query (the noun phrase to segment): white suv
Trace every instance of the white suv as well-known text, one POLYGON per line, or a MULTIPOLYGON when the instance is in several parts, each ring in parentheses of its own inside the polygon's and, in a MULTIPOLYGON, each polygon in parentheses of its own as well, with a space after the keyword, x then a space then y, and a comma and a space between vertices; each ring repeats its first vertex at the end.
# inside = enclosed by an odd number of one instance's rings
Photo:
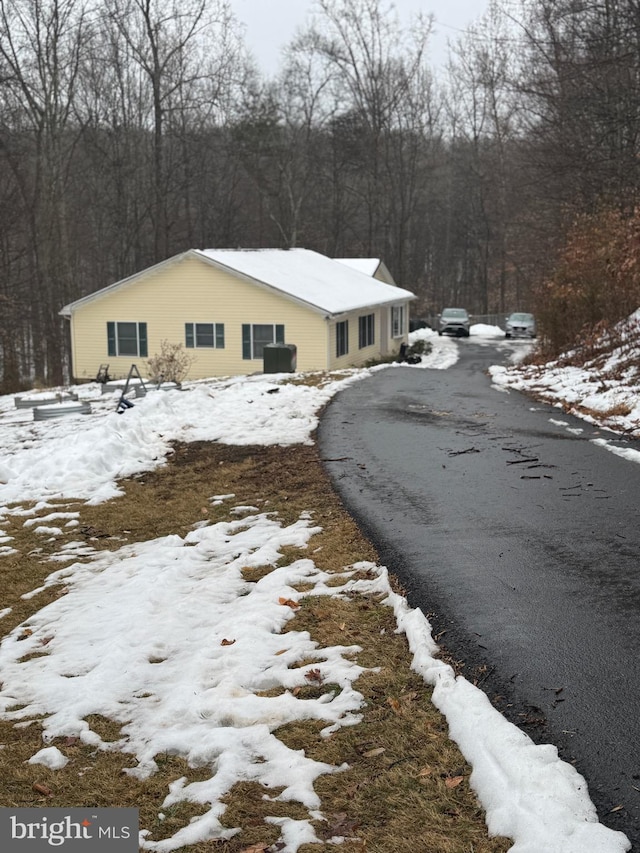
POLYGON ((469 337, 470 323, 470 316, 464 308, 446 308, 438 316, 438 335, 447 334, 462 337, 469 337))
POLYGON ((535 319, 533 314, 516 312, 506 318, 506 325, 505 338, 535 338, 537 333, 535 319))

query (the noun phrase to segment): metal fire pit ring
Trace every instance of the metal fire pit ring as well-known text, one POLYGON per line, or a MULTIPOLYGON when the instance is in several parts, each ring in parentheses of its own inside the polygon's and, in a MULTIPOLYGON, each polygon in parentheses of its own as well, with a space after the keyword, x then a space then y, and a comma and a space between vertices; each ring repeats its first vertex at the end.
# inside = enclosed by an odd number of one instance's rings
POLYGON ((91 414, 91 407, 89 403, 85 401, 71 401, 69 402, 56 403, 51 405, 38 406, 33 409, 34 420, 38 421, 64 417, 68 415, 81 414, 91 414))
POLYGON ((15 408, 22 409, 32 408, 49 405, 70 401, 78 401, 78 395, 73 392, 61 392, 60 394, 45 396, 18 396, 14 397, 15 408))

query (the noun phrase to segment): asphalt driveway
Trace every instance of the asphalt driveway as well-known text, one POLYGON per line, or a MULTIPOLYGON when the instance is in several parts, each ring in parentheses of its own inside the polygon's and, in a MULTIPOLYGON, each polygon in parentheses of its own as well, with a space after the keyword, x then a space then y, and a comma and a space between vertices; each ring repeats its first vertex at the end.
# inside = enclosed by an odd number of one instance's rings
POLYGON ((399 577, 413 606, 420 606, 429 617, 439 642, 490 695, 496 705, 538 742, 551 742, 584 775, 603 824, 624 831, 635 846, 640 842, 640 619, 640 467, 593 443, 593 439, 606 437, 617 446, 626 442, 515 392, 507 393, 494 388, 486 371, 519 345, 470 339, 460 341, 460 360, 446 371, 392 367, 346 389, 334 399, 323 416, 319 432, 320 450, 338 493, 377 548, 384 563, 399 577))

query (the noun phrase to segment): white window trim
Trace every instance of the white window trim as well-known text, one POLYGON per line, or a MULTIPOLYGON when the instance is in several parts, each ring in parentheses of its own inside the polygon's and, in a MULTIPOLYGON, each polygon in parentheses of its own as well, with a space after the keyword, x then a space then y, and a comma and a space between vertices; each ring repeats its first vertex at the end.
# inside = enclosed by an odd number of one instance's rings
MULTIPOLYGON (((376 322, 376 316, 375 312, 371 312, 365 315, 360 315, 358 319, 358 347, 360 350, 375 346, 376 336, 375 330, 376 322), (362 343, 362 323, 369 320, 371 318, 370 328, 371 334, 371 339, 369 340, 367 335, 367 343, 362 343)), ((370 326, 368 322, 366 326, 370 326)))
POLYGON ((185 347, 188 349, 202 349, 206 350, 217 349, 224 349, 226 345, 224 323, 218 323, 210 321, 189 321, 185 323, 185 347), (200 325, 212 326, 213 336, 213 346, 198 345, 196 327, 196 326, 200 325), (192 326, 192 333, 193 345, 191 346, 187 345, 186 332, 186 326, 192 326), (218 336, 217 331, 218 327, 222 327, 222 337, 225 342, 222 346, 218 346, 218 336))
POLYGON ((395 339, 403 337, 406 333, 407 323, 407 307, 406 303, 399 303, 401 304, 392 305, 390 313, 390 337, 395 339), (394 316, 396 312, 400 312, 400 330, 396 333, 394 329, 395 322, 394 321, 394 316))

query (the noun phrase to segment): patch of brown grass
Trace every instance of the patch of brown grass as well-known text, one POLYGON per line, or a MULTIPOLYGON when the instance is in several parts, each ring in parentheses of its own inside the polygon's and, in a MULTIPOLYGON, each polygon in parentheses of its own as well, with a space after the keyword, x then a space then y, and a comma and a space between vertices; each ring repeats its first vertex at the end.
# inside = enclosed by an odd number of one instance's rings
MULTIPOLYGON (((392 611, 372 595, 350 595, 334 598, 308 595, 287 628, 308 631, 319 645, 360 646, 354 659, 367 670, 354 686, 362 695, 362 722, 323 738, 320 722, 304 721, 282 727, 277 733, 283 742, 317 760, 348 769, 320 777, 316 786, 327 822, 315 822, 320 839, 339 833, 352 837, 340 849, 346 853, 365 849, 393 853, 423 850, 438 853, 500 853, 510 846, 505 839, 489 839, 481 810, 468 784, 470 769, 448 736, 445 722, 431 704, 429 688, 410 670, 411 659, 404 636, 397 634, 392 611)), ((25 600, 21 596, 42 585, 47 575, 67 564, 47 561, 66 541, 84 541, 98 551, 171 534, 186 535, 197 522, 237 521, 230 511, 235 505, 256 505, 263 511, 276 513, 283 524, 293 523, 306 511, 322 530, 311 538, 308 549, 287 548, 281 563, 309 556, 321 570, 335 573, 336 593, 345 581, 338 573, 360 561, 377 562, 377 555, 331 489, 314 447, 232 447, 211 443, 176 445, 167 465, 121 484, 125 494, 102 505, 66 504, 80 515, 80 524, 48 542, 16 515, 3 522, 18 553, 0 560, 0 582, 4 587, 3 606, 15 608, 0 624, 0 630, 7 632, 65 591, 63 581, 25 600), (212 495, 233 494, 233 498, 214 506, 212 495)), ((158 772, 142 782, 123 771, 135 767, 135 758, 116 749, 97 749, 73 738, 54 741, 71 760, 58 772, 25 761, 43 746, 39 721, 23 726, 0 720, 0 806, 127 806, 140 808, 141 826, 149 829, 154 840, 169 837, 206 808, 185 802, 166 810, 161 807, 170 783, 185 775, 189 783, 209 776, 210 768, 191 768, 179 756, 157 755, 158 772)), ((243 782, 227 795, 224 825, 243 830, 227 842, 211 841, 188 848, 197 853, 239 853, 251 844, 273 844, 280 830, 264 822, 267 815, 307 819, 307 811, 297 804, 273 802, 279 792, 243 782)), ((108 744, 122 739, 122 723, 95 716, 86 721, 108 744)), ((297 693, 302 699, 340 690, 340 686, 312 680, 297 693)), ((256 582, 273 568, 265 566, 243 570, 245 581, 256 582)), ((331 845, 304 845, 301 853, 335 848, 331 845)), ((315 668, 317 660, 303 662, 315 668)))
POLYGON ((312 387, 318 387, 322 388, 331 383, 344 379, 345 375, 343 372, 319 372, 315 373, 295 374, 282 382, 282 384, 301 385, 312 387))
POLYGON ((625 417, 631 413, 632 407, 626 403, 620 403, 605 410, 595 410, 586 406, 578 405, 574 409, 585 415, 592 417, 596 420, 601 422, 620 417, 625 417))

